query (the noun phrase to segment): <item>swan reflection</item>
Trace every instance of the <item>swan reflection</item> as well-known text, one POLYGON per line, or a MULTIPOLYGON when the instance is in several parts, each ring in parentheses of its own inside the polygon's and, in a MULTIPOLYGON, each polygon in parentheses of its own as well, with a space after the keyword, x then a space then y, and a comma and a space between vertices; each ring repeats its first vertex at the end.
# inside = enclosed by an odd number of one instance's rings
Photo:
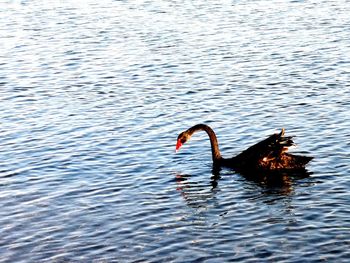
POLYGON ((188 174, 176 174, 175 178, 177 187, 176 190, 180 192, 182 196, 188 205, 196 208, 205 207, 211 200, 215 198, 216 193, 221 191, 219 187, 220 182, 223 177, 233 176, 235 174, 240 178, 237 183, 241 185, 243 184, 243 189, 249 190, 247 189, 252 186, 256 194, 268 196, 267 203, 271 202, 274 196, 277 199, 292 195, 295 187, 298 181, 308 178, 312 173, 305 169, 295 170, 293 172, 287 171, 272 172, 270 171, 260 172, 262 171, 240 173, 234 172, 228 174, 226 170, 223 175, 221 169, 213 168, 211 178, 202 182, 198 181, 198 176, 194 176, 194 178, 188 174))
POLYGON ((215 195, 218 190, 217 185, 218 178, 215 178, 209 181, 204 182, 200 182, 192 180, 190 181, 191 175, 185 174, 177 174, 175 178, 177 187, 176 190, 179 191, 189 207, 196 208, 204 208, 215 199, 215 195))

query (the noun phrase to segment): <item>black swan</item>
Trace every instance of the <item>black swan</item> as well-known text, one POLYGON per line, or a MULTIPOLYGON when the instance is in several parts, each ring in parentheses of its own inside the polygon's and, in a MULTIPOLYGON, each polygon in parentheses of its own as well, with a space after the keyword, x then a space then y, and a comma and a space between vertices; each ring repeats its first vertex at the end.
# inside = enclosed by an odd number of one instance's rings
POLYGON ((250 147, 236 156, 228 159, 222 157, 219 148, 217 138, 214 131, 208 126, 204 124, 198 124, 179 134, 177 140, 176 149, 176 153, 184 143, 190 139, 193 134, 198 131, 205 131, 208 135, 210 139, 213 163, 214 167, 219 167, 223 166, 232 168, 241 171, 263 170, 268 171, 280 171, 285 170, 290 171, 302 169, 305 169, 305 165, 314 157, 294 155, 287 153, 288 147, 294 145, 292 137, 284 137, 284 129, 279 133, 274 134, 262 141, 250 147))

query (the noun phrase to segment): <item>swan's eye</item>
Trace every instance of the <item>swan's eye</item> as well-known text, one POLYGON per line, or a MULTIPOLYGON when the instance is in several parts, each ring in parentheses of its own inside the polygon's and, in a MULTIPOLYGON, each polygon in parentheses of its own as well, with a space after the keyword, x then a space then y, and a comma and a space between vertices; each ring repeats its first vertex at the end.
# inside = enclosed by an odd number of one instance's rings
POLYGON ((179 141, 183 144, 187 141, 185 140, 187 139, 183 138, 179 141))

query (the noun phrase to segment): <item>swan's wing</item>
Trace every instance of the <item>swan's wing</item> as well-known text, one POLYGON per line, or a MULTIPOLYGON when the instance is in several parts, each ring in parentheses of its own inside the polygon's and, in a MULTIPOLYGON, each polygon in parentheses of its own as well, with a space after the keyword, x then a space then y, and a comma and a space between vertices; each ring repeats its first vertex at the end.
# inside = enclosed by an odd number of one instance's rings
MULTIPOLYGON (((276 164, 281 162, 282 157, 286 157, 285 156, 284 152, 286 152, 290 146, 295 145, 291 137, 284 137, 284 128, 280 133, 274 134, 270 136, 264 140, 250 147, 235 157, 233 158, 242 166, 250 166, 254 165, 257 167, 264 167, 268 168, 272 164, 276 164)), ((248 168, 254 168, 253 166, 248 168)))

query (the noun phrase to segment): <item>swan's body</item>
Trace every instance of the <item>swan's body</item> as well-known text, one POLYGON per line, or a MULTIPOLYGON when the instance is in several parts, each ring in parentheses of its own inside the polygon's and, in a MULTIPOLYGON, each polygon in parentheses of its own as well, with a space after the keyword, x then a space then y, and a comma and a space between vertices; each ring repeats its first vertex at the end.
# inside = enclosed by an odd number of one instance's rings
POLYGON ((219 167, 224 166, 233 168, 237 170, 245 171, 252 170, 268 170, 272 171, 304 169, 306 164, 313 158, 311 157, 294 155, 287 153, 288 147, 293 145, 292 137, 284 137, 284 129, 278 134, 274 134, 262 141, 250 147, 236 156, 228 159, 222 157, 219 148, 217 138, 214 131, 208 126, 204 124, 198 124, 179 134, 177 141, 176 152, 196 131, 204 131, 208 134, 211 144, 212 157, 214 166, 219 167))

